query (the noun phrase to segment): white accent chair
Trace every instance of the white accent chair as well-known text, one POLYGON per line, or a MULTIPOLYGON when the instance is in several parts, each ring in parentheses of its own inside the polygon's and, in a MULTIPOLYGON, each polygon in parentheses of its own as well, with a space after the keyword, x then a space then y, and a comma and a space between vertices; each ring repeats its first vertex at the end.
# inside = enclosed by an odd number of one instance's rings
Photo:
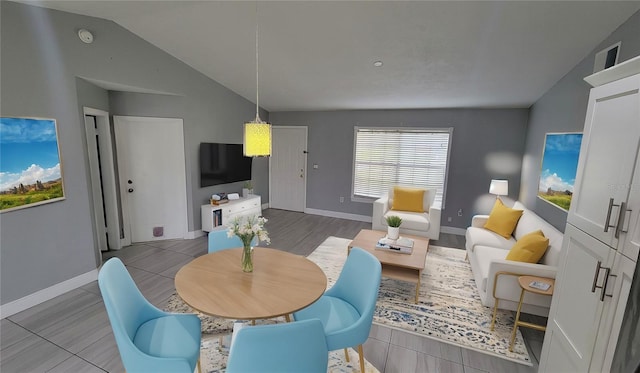
POLYGON ((386 217, 392 215, 398 216, 403 220, 399 232, 406 234, 426 237, 438 241, 440 232, 441 202, 435 202, 435 190, 430 189, 426 189, 424 194, 423 205, 424 213, 415 212, 392 210, 393 202, 393 187, 390 187, 388 194, 373 202, 372 230, 387 231, 387 226, 386 217))

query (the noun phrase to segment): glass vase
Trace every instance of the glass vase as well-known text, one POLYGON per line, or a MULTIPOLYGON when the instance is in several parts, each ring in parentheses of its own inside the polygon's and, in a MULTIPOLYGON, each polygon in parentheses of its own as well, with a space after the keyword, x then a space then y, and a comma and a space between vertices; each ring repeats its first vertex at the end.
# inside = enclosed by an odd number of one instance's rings
POLYGON ((245 272, 253 272, 253 248, 252 248, 250 243, 248 244, 244 243, 246 244, 243 244, 243 248, 241 262, 242 271, 245 272))

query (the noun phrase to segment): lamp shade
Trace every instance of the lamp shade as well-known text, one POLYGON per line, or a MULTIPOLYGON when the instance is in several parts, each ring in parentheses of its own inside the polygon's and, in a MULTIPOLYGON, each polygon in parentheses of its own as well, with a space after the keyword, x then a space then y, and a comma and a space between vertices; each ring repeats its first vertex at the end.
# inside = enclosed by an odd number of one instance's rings
POLYGON ((492 194, 499 196, 508 194, 508 180, 493 179, 491 182, 490 186, 489 193, 492 194))
POLYGON ((260 121, 246 122, 244 128, 244 136, 243 147, 245 156, 250 157, 270 156, 271 152, 271 124, 260 121))

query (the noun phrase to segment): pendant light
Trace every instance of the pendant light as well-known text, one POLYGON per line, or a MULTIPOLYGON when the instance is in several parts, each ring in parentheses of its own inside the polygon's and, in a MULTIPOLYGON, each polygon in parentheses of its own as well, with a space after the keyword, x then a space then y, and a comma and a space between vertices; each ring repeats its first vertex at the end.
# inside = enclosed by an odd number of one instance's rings
POLYGON ((259 116, 259 85, 258 62, 258 19, 257 2, 256 4, 256 32, 255 36, 256 48, 256 116, 254 120, 244 124, 244 139, 243 143, 244 155, 248 157, 255 157, 270 156, 271 152, 271 125, 268 123, 261 120, 259 116))

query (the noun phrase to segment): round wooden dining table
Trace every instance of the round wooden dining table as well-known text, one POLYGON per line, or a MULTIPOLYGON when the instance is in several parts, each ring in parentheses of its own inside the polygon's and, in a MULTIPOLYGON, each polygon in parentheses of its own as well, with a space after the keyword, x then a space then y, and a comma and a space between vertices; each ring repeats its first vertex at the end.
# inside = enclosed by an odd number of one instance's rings
POLYGON ((325 274, 315 263, 304 257, 275 249, 256 247, 253 252, 254 272, 244 273, 241 268, 241 260, 242 248, 234 248, 207 254, 199 257, 182 267, 175 276, 175 284, 177 292, 184 302, 194 309, 208 315, 233 319, 251 320, 272 318, 289 314, 304 308, 319 299, 326 289, 327 281, 325 274))

